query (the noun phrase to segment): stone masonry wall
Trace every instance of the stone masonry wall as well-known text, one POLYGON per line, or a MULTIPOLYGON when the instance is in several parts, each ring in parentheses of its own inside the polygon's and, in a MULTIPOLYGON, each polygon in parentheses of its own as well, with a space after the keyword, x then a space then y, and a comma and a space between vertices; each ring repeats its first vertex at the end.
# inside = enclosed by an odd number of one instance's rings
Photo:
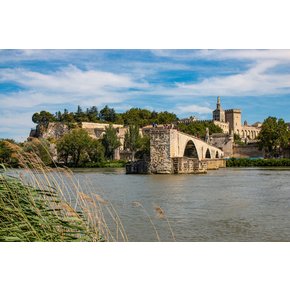
POLYGON ((238 158, 244 158, 259 157, 263 157, 263 151, 259 150, 258 145, 256 144, 250 144, 246 145, 234 145, 233 150, 233 157, 238 158))
POLYGON ((166 129, 154 129, 150 130, 150 170, 148 170, 152 173, 156 173, 165 174, 172 173, 173 169, 172 166, 172 162, 170 154, 170 130, 166 129))

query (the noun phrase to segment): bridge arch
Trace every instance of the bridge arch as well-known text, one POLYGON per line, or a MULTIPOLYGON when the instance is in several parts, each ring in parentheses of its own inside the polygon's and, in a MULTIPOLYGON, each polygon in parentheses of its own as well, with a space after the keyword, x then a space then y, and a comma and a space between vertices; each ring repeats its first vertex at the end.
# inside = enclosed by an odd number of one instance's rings
POLYGON ((209 148, 207 148, 205 156, 206 159, 211 159, 211 154, 209 148))
POLYGON ((198 160, 198 153, 195 145, 193 141, 191 140, 189 140, 186 144, 184 151, 184 154, 182 154, 186 157, 193 158, 197 158, 198 160))

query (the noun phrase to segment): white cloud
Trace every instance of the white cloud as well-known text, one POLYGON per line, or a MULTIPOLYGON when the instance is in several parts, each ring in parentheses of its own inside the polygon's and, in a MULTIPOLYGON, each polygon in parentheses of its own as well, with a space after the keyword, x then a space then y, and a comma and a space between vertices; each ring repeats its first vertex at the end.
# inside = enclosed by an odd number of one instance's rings
POLYGON ((2 69, 0 72, 0 81, 5 82, 5 81, 14 82, 26 88, 29 88, 35 90, 45 90, 51 92, 80 94, 91 95, 96 95, 99 90, 108 89, 112 90, 117 89, 137 87, 138 88, 147 86, 146 84, 136 83, 128 75, 119 75, 108 72, 97 71, 91 70, 87 71, 83 71, 71 65, 61 70, 48 74, 44 74, 23 69, 2 69))
POLYGON ((24 141, 29 135, 29 129, 35 126, 31 120, 33 112, 22 112, 8 111, 4 111, 6 112, 1 112, 0 117, 0 138, 3 138, 3 136, 9 135, 14 139, 18 141, 24 141))
POLYGON ((201 50, 151 50, 152 53, 157 56, 182 60, 187 59, 199 59, 222 60, 230 59, 235 60, 250 60, 254 61, 269 60, 290 61, 290 50, 283 49, 269 50, 242 49, 240 50, 236 49, 212 50, 208 50, 205 49, 201 50))
POLYGON ((259 63, 243 73, 233 75, 218 77, 212 77, 205 79, 200 82, 191 84, 178 84, 177 92, 181 94, 187 94, 191 91, 192 96, 203 96, 218 95, 235 97, 233 96, 257 96, 290 93, 290 74, 268 74, 267 70, 275 67, 278 63, 278 61, 268 60, 259 63))
POLYGON ((144 82, 138 82, 128 75, 122 74, 121 75, 107 72, 91 70, 85 71, 79 69, 74 66, 69 66, 61 70, 54 72, 45 74, 23 69, 4 69, 0 70, 0 82, 12 82, 22 87, 22 91, 0 95, 0 106, 4 107, 34 107, 43 104, 55 104, 74 103, 82 105, 98 105, 106 103, 116 103, 124 101, 129 97, 128 90, 133 89, 143 89, 149 86, 144 82))
POLYGON ((196 113, 201 115, 208 114, 212 113, 212 108, 196 105, 186 105, 182 106, 178 106, 176 107, 176 111, 182 114, 185 113, 196 113))

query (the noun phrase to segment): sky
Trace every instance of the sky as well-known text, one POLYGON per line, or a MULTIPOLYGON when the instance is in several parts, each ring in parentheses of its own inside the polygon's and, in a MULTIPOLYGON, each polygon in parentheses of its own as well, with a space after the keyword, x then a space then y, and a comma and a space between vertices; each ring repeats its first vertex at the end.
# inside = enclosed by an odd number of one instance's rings
POLYGON ((84 108, 96 106, 100 109, 107 105, 114 108, 118 112, 123 112, 133 107, 145 108, 157 111, 167 111, 176 113, 179 118, 194 116, 200 119, 211 119, 212 113, 216 106, 217 95, 221 97, 221 101, 223 109, 238 108, 242 109, 242 121, 247 120, 250 124, 263 120, 269 116, 275 116, 290 122, 290 50, 99 50, 61 50, 0 50, 0 138, 12 138, 18 141, 24 141, 28 136, 31 128, 35 127, 31 120, 33 113, 45 110, 53 113, 67 109, 71 111, 76 111, 78 104, 84 108))

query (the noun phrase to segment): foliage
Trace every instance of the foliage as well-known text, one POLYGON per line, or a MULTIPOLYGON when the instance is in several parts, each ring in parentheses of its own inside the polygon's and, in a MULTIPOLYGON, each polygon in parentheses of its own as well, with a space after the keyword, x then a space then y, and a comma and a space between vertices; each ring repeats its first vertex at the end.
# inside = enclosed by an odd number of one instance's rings
POLYGON ((10 177, 0 173, 0 241, 11 242, 42 242, 97 241, 102 238, 89 229, 86 221, 82 215, 74 210, 71 206, 60 199, 56 191, 53 189, 46 190, 32 187, 24 184, 20 179, 10 177))
POLYGON ((115 130, 111 124, 107 127, 106 127, 104 136, 102 140, 102 143, 105 149, 105 156, 110 159, 112 160, 114 156, 114 150, 118 148, 121 144, 118 138, 116 128, 115 130))
POLYGON ((246 145, 241 139, 241 138, 238 134, 234 133, 234 142, 239 145, 246 145))
POLYGON ((52 158, 52 154, 50 151, 50 144, 48 140, 44 139, 33 138, 31 141, 25 142, 23 148, 24 152, 30 152, 28 153, 34 152, 42 161, 45 165, 51 165, 53 162, 52 158))
POLYGON ((104 160, 105 149, 103 145, 101 140, 91 139, 91 140, 88 144, 87 150, 87 154, 90 162, 103 162, 104 160))
POLYGON ((135 125, 141 127, 143 127, 147 125, 151 125, 152 123, 163 124, 169 124, 178 120, 177 116, 173 113, 170 113, 166 111, 158 113, 154 111, 152 112, 146 109, 135 108, 131 108, 131 109, 122 114, 122 116, 125 125, 135 125))
POLYGON ((121 160, 116 160, 112 161, 106 161, 92 162, 88 162, 84 164, 83 163, 83 167, 88 168, 124 168, 127 163, 127 161, 121 160))
POLYGON ((41 113, 37 113, 33 114, 32 119, 33 122, 37 124, 47 126, 49 122, 53 122, 57 120, 55 116, 53 116, 50 112, 44 111, 39 112, 41 113))
POLYGON ((63 160, 66 165, 72 164, 73 166, 78 167, 81 163, 91 161, 98 161, 102 160, 103 153, 104 151, 99 141, 92 139, 88 134, 86 130, 82 129, 74 129, 63 136, 57 143, 57 149, 60 160, 63 160))
POLYGON ((116 120, 116 113, 114 109, 112 108, 110 108, 106 105, 100 112, 100 119, 103 121, 111 122, 115 122, 116 120))
POLYGON ((132 153, 132 158, 133 162, 135 158, 135 154, 141 146, 141 139, 142 139, 139 131, 139 127, 135 125, 130 125, 125 135, 124 145, 125 149, 129 149, 132 153))
POLYGON ((40 113, 35 113, 32 118, 33 122, 37 124, 41 125, 41 128, 46 128, 49 122, 62 122, 66 124, 71 128, 77 123, 86 122, 105 122, 129 125, 136 125, 142 127, 153 123, 162 124, 169 124, 174 122, 178 120, 177 116, 173 113, 170 113, 166 111, 162 112, 158 112, 147 110, 148 109, 133 108, 123 113, 116 113, 114 108, 111 108, 107 105, 99 111, 97 107, 93 106, 84 110, 78 105, 76 112, 70 112, 66 109, 64 109, 63 113, 59 111, 53 115, 49 112, 45 111, 41 111, 40 113))
POLYGON ((17 158, 15 154, 18 147, 19 146, 15 146, 16 144, 14 140, 8 139, 0 139, 0 163, 11 166, 12 167, 18 167, 19 165, 18 159, 17 158))
POLYGON ((260 149, 265 149, 265 154, 271 157, 280 156, 283 149, 289 148, 289 143, 290 135, 287 124, 285 123, 283 119, 278 119, 275 117, 269 117, 263 122, 261 130, 258 137, 260 149))
POLYGON ((150 137, 148 135, 144 135, 141 139, 140 142, 140 146, 138 151, 136 152, 135 157, 138 159, 143 159, 150 156, 150 137))
POLYGON ((214 124, 213 122, 209 121, 194 121, 194 122, 187 124, 182 124, 184 123, 178 124, 178 129, 183 132, 188 134, 196 136, 200 138, 204 138, 206 134, 206 128, 210 129, 209 130, 209 134, 217 133, 221 133, 223 132, 221 128, 214 124))
POLYGON ((135 108, 131 108, 131 109, 125 112, 122 117, 123 117, 124 123, 126 125, 133 125, 133 124, 140 127, 151 124, 151 113, 149 110, 145 109, 135 108))
POLYGON ((227 159, 226 166, 229 167, 277 167, 290 166, 290 159, 254 159, 242 158, 240 159, 232 158, 228 160, 227 159))

